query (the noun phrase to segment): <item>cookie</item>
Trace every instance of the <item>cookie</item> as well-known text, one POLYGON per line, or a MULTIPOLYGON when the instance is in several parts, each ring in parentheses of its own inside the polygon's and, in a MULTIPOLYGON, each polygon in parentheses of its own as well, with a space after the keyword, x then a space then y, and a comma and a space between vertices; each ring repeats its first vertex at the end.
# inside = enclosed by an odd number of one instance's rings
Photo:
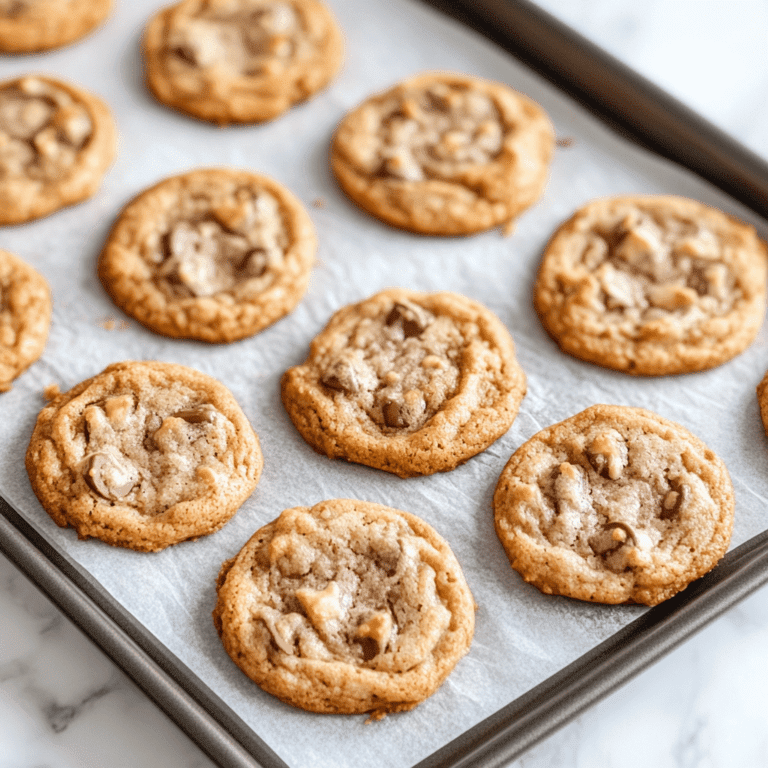
POLYGON ((253 123, 271 120, 325 87, 339 70, 343 57, 343 37, 335 20, 326 6, 317 0, 185 0, 159 12, 149 23, 144 38, 147 85, 160 102, 197 118, 224 125, 231 123, 253 123))
POLYGON ((53 398, 40 412, 26 455, 26 466, 33 490, 48 514, 61 527, 73 526, 80 539, 97 538, 109 544, 140 551, 157 551, 179 542, 215 532, 227 522, 256 487, 263 464, 258 438, 231 393, 216 379, 184 366, 159 362, 123 362, 110 365, 102 373, 53 398))
POLYGON ((36 270, 9 252, 0 250, 0 393, 11 389, 11 382, 41 356, 45 347, 51 319, 51 297, 47 281, 36 270))
POLYGON ((338 499, 286 510, 275 520, 257 531, 237 556, 223 564, 217 582, 218 600, 212 617, 227 652, 244 673, 266 691, 289 704, 312 712, 350 714, 371 712, 375 719, 391 712, 410 710, 434 693, 469 649, 474 630, 474 602, 460 567, 447 543, 425 522, 411 514, 370 502, 338 499))
POLYGON ((654 605, 674 595, 715 566, 728 548, 733 524, 734 492, 726 466, 704 443, 681 426, 644 409, 597 404, 572 417, 539 432, 516 451, 503 470, 494 495, 496 531, 514 569, 543 592, 603 603, 636 603, 654 605))
POLYGON ((293 310, 306 290, 317 247, 314 227, 302 204, 283 186, 269 178, 248 171, 232 169, 200 169, 165 180, 139 195, 124 209, 110 233, 98 263, 98 274, 111 299, 123 310, 150 329, 167 336, 217 342, 229 342, 255 334, 293 310))
POLYGON ((540 197, 547 179, 554 138, 553 129, 546 114, 536 103, 505 85, 464 75, 444 72, 427 72, 404 81, 386 91, 370 98, 343 119, 334 136, 331 153, 331 167, 343 191, 365 211, 394 226, 420 233, 436 235, 463 235, 485 230, 510 221, 540 197))
POLYGON ((503 324, 487 308, 465 297, 447 292, 429 294, 392 288, 338 311, 312 343, 307 361, 286 371, 282 380, 282 400, 301 436, 317 451, 331 458, 339 457, 407 477, 450 470, 486 448, 510 428, 526 390, 526 378, 515 357, 513 341, 503 324))
POLYGON ((70 0, 0 0, 0 51, 7 53, 27 53, 43 51, 68 45, 86 35, 103 22, 110 10, 112 0, 87 0, 87 2, 70 0))
POLYGON ((45 216, 59 209, 85 200, 96 192, 115 154, 116 130, 109 110, 101 100, 81 89, 46 76, 33 75, 0 83, 0 224, 17 224, 45 216))
POLYGON ((670 196, 638 196, 596 200, 582 208, 558 229, 546 247, 535 286, 535 306, 543 325, 565 353, 599 365, 637 375, 663 375, 705 370, 724 363, 744 350, 758 333, 765 312, 766 272, 766 249, 753 228, 718 210, 689 199, 670 196))
POLYGON ((757 392, 758 404, 760 409, 761 419, 767 435, 768 435, 768 371, 757 387, 757 392))

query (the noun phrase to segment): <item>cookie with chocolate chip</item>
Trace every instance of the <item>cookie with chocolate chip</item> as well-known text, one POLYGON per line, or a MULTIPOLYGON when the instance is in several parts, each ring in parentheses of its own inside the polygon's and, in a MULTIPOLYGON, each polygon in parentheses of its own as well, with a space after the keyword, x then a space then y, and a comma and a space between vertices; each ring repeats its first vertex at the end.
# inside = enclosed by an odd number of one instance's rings
POLYGON ((0 51, 7 53, 27 53, 43 51, 61 47, 69 44, 88 34, 104 20, 110 11, 111 0, 89 0, 85 2, 73 2, 73 0, 0 0, 0 51))
POLYGON ((46 76, 33 75, 0 83, 0 224, 17 224, 45 216, 59 209, 85 200, 96 192, 115 154, 116 130, 109 110, 101 100, 80 88, 46 76))
POLYGON ((40 357, 44 351, 49 329, 52 309, 50 291, 47 281, 33 268, 9 252, 0 250, 0 392, 10 390, 12 381, 40 357))
POLYGON ((636 603, 654 605, 674 595, 715 566, 729 546, 734 515, 734 492, 726 466, 704 443, 681 426, 644 409, 597 404, 572 417, 537 433, 514 453, 501 474, 494 497, 496 531, 514 569, 543 592, 603 603, 636 603))
POLYGON ((564 351, 583 360, 636 375, 661 375, 707 370, 731 359, 749 346, 761 326, 766 308, 766 247, 750 226, 718 210, 690 199, 668 196, 639 196, 603 199, 587 204, 557 230, 545 249, 534 291, 535 306, 544 327, 564 351))
POLYGON ((149 23, 144 38, 147 85, 158 100, 197 118, 221 124, 263 122, 277 117, 294 105, 307 99, 326 86, 339 70, 343 57, 343 36, 329 9, 316 0, 184 0, 159 12, 149 23))
POLYGON ((330 164, 341 187, 355 203, 374 216, 403 229, 431 235, 465 235, 508 223, 542 196, 555 140, 551 123, 539 105, 505 85, 464 75, 444 72, 427 72, 403 81, 387 91, 371 97, 344 118, 334 135, 330 164))
POLYGON ((304 439, 316 450, 332 458, 338 457, 408 477, 450 470, 486 448, 510 428, 526 390, 526 378, 515 357, 514 344, 506 328, 487 308, 461 295, 446 292, 430 294, 391 288, 359 303, 340 309, 312 343, 307 361, 286 371, 282 380, 282 400, 292 420, 304 439))
POLYGON ((316 252, 315 230, 305 208, 286 188, 268 177, 238 169, 200 169, 165 180, 137 196, 122 212, 112 230, 99 259, 98 272, 103 285, 115 303, 135 319, 156 332, 176 338, 191 338, 211 342, 228 342, 253 335, 293 310, 305 293, 316 252))
POLYGON ((315 712, 347 714, 370 713, 375 719, 391 712, 410 710, 435 692, 469 648, 474 632, 474 602, 460 567, 447 543, 426 522, 411 514, 370 502, 338 499, 286 510, 275 520, 257 531, 237 556, 223 564, 217 582, 218 600, 212 617, 227 653, 251 680, 288 704, 315 712))
POLYGON ((26 456, 26 466, 32 488, 48 514, 61 527, 73 526, 81 540, 93 537, 112 545, 143 551, 154 551, 219 530, 235 513, 257 485, 263 464, 258 438, 231 393, 218 380, 187 367, 161 362, 126 362, 110 365, 100 374, 55 397, 39 414, 26 456))

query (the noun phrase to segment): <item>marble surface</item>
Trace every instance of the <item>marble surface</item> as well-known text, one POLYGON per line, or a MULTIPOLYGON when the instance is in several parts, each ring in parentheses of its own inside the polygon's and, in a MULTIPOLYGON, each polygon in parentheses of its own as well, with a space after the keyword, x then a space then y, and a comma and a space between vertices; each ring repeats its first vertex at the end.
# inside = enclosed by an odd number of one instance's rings
MULTIPOLYGON (((764 727, 768 704, 768 590, 763 589, 733 609, 680 648, 517 760, 514 767, 616 766, 741 767, 768 765, 768 733, 764 727)), ((204 768, 214 764, 7 560, 0 560, 0 768, 92 766, 163 766, 167 768, 204 768)), ((540 0, 540 4, 768 159, 768 64, 763 53, 768 33, 768 5, 762 0, 647 0, 642 5, 628 0, 540 0)))

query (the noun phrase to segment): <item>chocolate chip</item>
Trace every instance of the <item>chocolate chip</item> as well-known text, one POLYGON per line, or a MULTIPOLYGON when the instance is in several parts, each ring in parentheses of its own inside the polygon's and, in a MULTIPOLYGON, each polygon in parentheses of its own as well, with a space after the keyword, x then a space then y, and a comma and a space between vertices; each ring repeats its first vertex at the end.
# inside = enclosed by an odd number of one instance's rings
POLYGON ((382 412, 384 420, 386 426, 393 428, 404 428, 409 426, 409 413, 407 408, 404 403, 396 400, 387 400, 382 407, 382 412))
POLYGON ((660 516, 661 520, 668 520, 677 516, 688 499, 690 493, 689 488, 678 480, 672 480, 670 483, 670 490, 666 495, 663 501, 660 516))
POLYGON ((412 303, 407 303, 396 302, 388 314, 385 321, 387 326, 392 326, 398 324, 402 327, 404 339, 418 336, 426 329, 430 322, 430 318, 422 308, 412 303))
POLYGON ((588 544, 596 555, 603 556, 607 556, 615 552, 626 543, 636 544, 636 538, 634 532, 627 524, 620 522, 615 522, 604 525, 602 530, 588 539, 588 544), (616 531, 622 531, 624 535, 623 537, 614 533, 616 531))
POLYGON ((115 465, 115 460, 111 457, 105 454, 99 453, 91 456, 84 472, 84 479, 91 489, 107 500, 116 500, 124 497, 131 491, 135 484, 135 480, 130 480, 115 486, 111 486, 105 482, 103 475, 104 470, 115 465))
POLYGON ((360 645, 364 661, 371 661, 379 652, 379 644, 374 638, 368 637, 358 638, 355 642, 356 642, 360 645))
POLYGON ((349 361, 343 360, 338 360, 321 378, 321 383, 333 390, 346 392, 352 394, 360 391, 360 383, 358 374, 355 368, 349 361))
POLYGON ((183 419, 191 424, 208 423, 214 423, 216 416, 216 409, 212 406, 208 404, 203 404, 179 411, 173 414, 174 417, 183 419))
POLYGON ((584 453, 588 461, 597 474, 603 478, 610 479, 608 457, 602 453, 588 450, 584 453))

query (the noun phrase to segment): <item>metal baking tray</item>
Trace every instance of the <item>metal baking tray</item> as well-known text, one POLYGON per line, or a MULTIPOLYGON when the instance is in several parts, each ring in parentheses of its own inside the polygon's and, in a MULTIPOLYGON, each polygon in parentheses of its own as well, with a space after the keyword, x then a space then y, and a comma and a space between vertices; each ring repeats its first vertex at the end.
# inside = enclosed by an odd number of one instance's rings
MULTIPOLYGON (((768 165, 713 126, 531 3, 520 0, 425 0, 432 5, 474 27, 606 121, 612 128, 705 178, 762 217, 768 219, 768 165)), ((714 570, 674 598, 646 612, 587 653, 417 764, 414 768, 451 768, 504 765, 681 643, 698 630, 768 581, 768 530, 732 549, 714 570)), ((286 767, 269 746, 186 666, 125 609, 82 567, 54 546, 10 506, 0 498, 0 550, 24 572, 162 708, 220 766, 286 767)))

